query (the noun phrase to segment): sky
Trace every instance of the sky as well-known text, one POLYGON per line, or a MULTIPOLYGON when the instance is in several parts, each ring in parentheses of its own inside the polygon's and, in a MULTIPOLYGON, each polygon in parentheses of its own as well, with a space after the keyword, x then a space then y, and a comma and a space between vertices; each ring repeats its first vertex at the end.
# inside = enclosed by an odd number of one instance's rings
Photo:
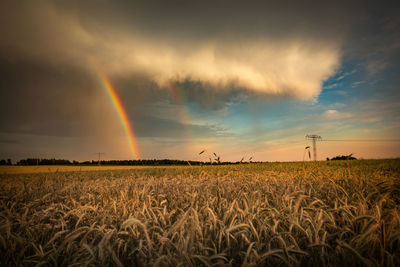
POLYGON ((318 159, 351 154, 358 158, 400 158, 400 7, 388 1, 337 1, 117 1, 100 0, 38 1, 4 0, 0 5, 0 158, 18 160, 24 158, 57 158, 80 160, 98 159, 96 153, 102 152, 102 159, 186 159, 207 161, 214 152, 224 161, 252 160, 257 161, 303 161, 305 147, 312 143, 304 137, 308 134, 318 134, 323 139, 317 142, 318 159))

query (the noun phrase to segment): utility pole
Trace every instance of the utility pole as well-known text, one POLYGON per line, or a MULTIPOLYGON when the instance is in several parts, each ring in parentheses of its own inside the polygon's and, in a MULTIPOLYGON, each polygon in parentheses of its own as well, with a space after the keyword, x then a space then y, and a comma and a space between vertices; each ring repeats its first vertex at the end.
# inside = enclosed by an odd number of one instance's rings
POLYGON ((307 140, 312 140, 313 149, 313 153, 314 161, 317 161, 317 153, 316 142, 317 140, 320 141, 322 140, 322 137, 318 135, 313 134, 311 135, 307 134, 306 137, 307 140))
POLYGON ((98 164, 100 167, 100 163, 101 155, 102 155, 106 154, 102 152, 96 152, 98 153, 94 153, 98 155, 98 164))

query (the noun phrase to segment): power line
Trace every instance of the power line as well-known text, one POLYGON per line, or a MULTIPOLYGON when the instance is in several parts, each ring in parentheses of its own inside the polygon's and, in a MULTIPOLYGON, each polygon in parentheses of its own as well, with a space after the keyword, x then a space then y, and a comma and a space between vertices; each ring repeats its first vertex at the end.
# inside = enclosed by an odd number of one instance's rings
MULTIPOLYGON (((400 142, 400 139, 323 139, 318 141, 322 141, 347 142, 400 142)), ((304 141, 300 140, 289 140, 284 144, 295 144, 304 143, 304 141)), ((283 143, 280 145, 284 145, 283 143)))
POLYGON ((320 141, 327 141, 350 142, 400 142, 400 139, 323 139, 320 141))
POLYGON ((313 151, 314 161, 317 161, 317 152, 316 141, 321 141, 322 139, 322 137, 318 135, 312 134, 308 134, 305 136, 307 140, 312 140, 313 147, 313 151))

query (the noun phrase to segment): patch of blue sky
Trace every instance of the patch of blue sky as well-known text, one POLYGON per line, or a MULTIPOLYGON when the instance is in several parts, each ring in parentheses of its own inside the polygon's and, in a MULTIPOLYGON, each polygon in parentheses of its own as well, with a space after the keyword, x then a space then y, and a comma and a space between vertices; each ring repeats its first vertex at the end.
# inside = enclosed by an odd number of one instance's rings
POLYGON ((340 103, 347 104, 352 102, 355 96, 360 97, 360 90, 362 90, 362 84, 365 83, 366 75, 364 69, 361 67, 359 62, 353 62, 344 62, 341 68, 331 77, 323 83, 322 90, 318 98, 318 102, 322 105, 330 105, 334 103, 340 103))
POLYGON ((310 109, 310 103, 294 100, 285 100, 281 100, 261 105, 255 100, 248 100, 247 106, 243 104, 238 106, 233 106, 231 112, 230 119, 226 123, 238 133, 254 138, 270 135, 275 132, 282 134, 281 130, 287 130, 289 134, 292 129, 302 124, 302 122, 308 118, 312 112, 310 109))

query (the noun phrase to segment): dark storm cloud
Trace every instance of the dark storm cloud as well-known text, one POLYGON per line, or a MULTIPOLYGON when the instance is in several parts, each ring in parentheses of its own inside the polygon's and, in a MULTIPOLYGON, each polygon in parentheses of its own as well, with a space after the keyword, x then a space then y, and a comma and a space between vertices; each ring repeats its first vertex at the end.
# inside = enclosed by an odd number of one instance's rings
POLYGON ((0 143, 5 144, 18 144, 19 142, 18 140, 12 139, 0 139, 0 143))
MULTIPOLYGON (((105 105, 109 105, 101 95, 99 82, 94 74, 93 59, 113 81, 135 123, 139 136, 179 136, 184 126, 176 119, 163 118, 153 112, 155 103, 171 98, 165 90, 171 83, 180 85, 187 101, 200 103, 204 108, 216 109, 227 103, 241 99, 242 94, 269 99, 282 96, 303 99, 309 99, 317 96, 321 90, 322 82, 334 73, 339 66, 344 53, 352 54, 355 49, 364 55, 379 47, 378 37, 384 42, 398 44, 397 23, 389 6, 383 7, 377 2, 256 1, 251 3, 242 1, 19 1, 3 1, 0 13, 0 84, 1 102, 0 131, 49 135, 89 135, 99 132, 112 117, 105 105), (372 33, 362 25, 370 25, 371 21, 382 21, 376 28, 379 34, 372 33), (351 36, 363 36, 368 42, 361 42, 351 36)), ((217 134, 213 127, 192 124, 192 128, 206 135, 217 134)), ((385 68, 385 63, 370 61, 371 72, 385 68)), ((384 51, 396 49, 396 45, 392 45, 384 51)))
POLYGON ((244 96, 243 90, 237 88, 233 88, 230 90, 218 90, 208 85, 203 84, 200 82, 196 82, 188 80, 183 80, 185 81, 175 83, 173 87, 178 89, 181 96, 183 102, 196 103, 206 109, 217 110, 222 108, 228 104, 233 102, 240 101, 244 96))
POLYGON ((103 112, 99 108, 100 114, 93 108, 97 106, 92 103, 88 109, 89 101, 95 99, 96 93, 94 90, 93 83, 80 70, 68 68, 70 66, 52 66, 45 62, 33 61, 27 61, 24 59, 6 59, 0 56, 0 71, 2 74, 2 79, 0 79, 0 93, 2 96, 0 100, 0 113, 3 114, 0 118, 0 132, 37 134, 46 135, 85 135, 90 134, 89 128, 96 125, 90 122, 103 112))
POLYGON ((203 138, 218 137, 224 136, 224 129, 220 127, 213 125, 198 125, 189 123, 186 125, 179 122, 175 120, 158 118, 156 117, 144 116, 139 119, 135 125, 135 129, 137 129, 135 133, 137 137, 162 137, 177 138, 179 139, 188 137, 189 134, 194 134, 203 138))
MULTIPOLYGON (((4 115, 0 117, 0 132, 7 133, 55 136, 88 136, 101 134, 107 122, 110 110, 104 107, 110 107, 110 100, 100 96, 104 93, 101 84, 93 81, 90 74, 81 70, 73 69, 63 66, 56 68, 45 62, 12 60, 7 60, 3 58, 0 62, 0 71, 4 77, 0 82, 0 92, 3 97, 0 100, 0 113, 4 115)), ((136 133, 137 137, 184 137, 186 127, 192 128, 197 133, 207 136, 213 135, 212 127, 197 125, 185 125, 176 120, 153 117, 150 112, 154 109, 153 103, 168 98, 167 92, 159 89, 152 82, 142 77, 136 76, 126 79, 115 77, 115 85, 129 113, 134 114, 136 133), (138 90, 129 90, 133 88, 141 88, 138 90)), ((112 114, 112 118, 116 119, 116 115, 112 114)))
MULTIPOLYGON (((163 137, 182 138, 187 137, 188 130, 199 136, 206 137, 212 137, 221 136, 224 130, 216 125, 201 125, 185 121, 181 121, 177 114, 182 112, 185 108, 182 103, 175 103, 170 91, 164 88, 160 88, 153 82, 144 76, 137 75, 133 75, 129 77, 113 77, 113 85, 117 88, 118 92, 127 111, 131 116, 134 126, 136 137, 163 137)), ((211 89, 204 88, 199 84, 195 84, 190 81, 185 83, 175 85, 181 92, 182 102, 194 102, 199 103, 203 108, 212 109, 216 109, 221 108, 222 102, 226 102, 235 98, 235 94, 226 92, 217 92, 213 94, 211 89)))
POLYGON ((298 98, 307 99, 318 94, 322 80, 330 76, 339 63, 339 50, 342 37, 338 35, 328 39, 325 33, 328 29, 330 34, 343 32, 340 26, 325 17, 337 17, 341 8, 311 4, 297 5, 288 8, 284 5, 276 3, 246 5, 230 2, 215 4, 203 2, 199 3, 178 2, 143 4, 139 3, 98 1, 74 2, 28 2, 23 6, 19 1, 6 2, 6 11, 2 18, 4 46, 14 47, 23 54, 35 58, 46 59, 54 64, 69 64, 91 69, 91 60, 95 58, 107 73, 131 75, 133 73, 142 73, 162 87, 171 82, 188 80, 199 81, 218 89, 225 89, 234 87, 245 88, 269 94, 288 95, 298 98), (309 61, 319 61, 318 68, 309 61), (293 73, 292 68, 298 69, 293 73))
POLYGON ((332 35, 340 34, 347 29, 346 23, 353 21, 355 9, 358 15, 365 6, 363 2, 355 3, 348 1, 339 2, 315 1, 253 1, 249 2, 241 1, 84 1, 65 1, 63 2, 56 2, 57 6, 76 14, 93 28, 99 27, 99 23, 89 22, 90 18, 95 17, 106 25, 127 31, 140 29, 151 35, 161 35, 165 39, 175 38, 173 37, 200 40, 217 37, 221 38, 238 37, 246 38, 256 36, 260 37, 260 33, 264 36, 285 38, 296 35, 302 37, 306 34, 315 38, 316 33, 321 34, 323 38, 336 38, 332 35), (334 32, 326 32, 327 27, 334 32), (88 10, 91 11, 88 19, 88 10))

